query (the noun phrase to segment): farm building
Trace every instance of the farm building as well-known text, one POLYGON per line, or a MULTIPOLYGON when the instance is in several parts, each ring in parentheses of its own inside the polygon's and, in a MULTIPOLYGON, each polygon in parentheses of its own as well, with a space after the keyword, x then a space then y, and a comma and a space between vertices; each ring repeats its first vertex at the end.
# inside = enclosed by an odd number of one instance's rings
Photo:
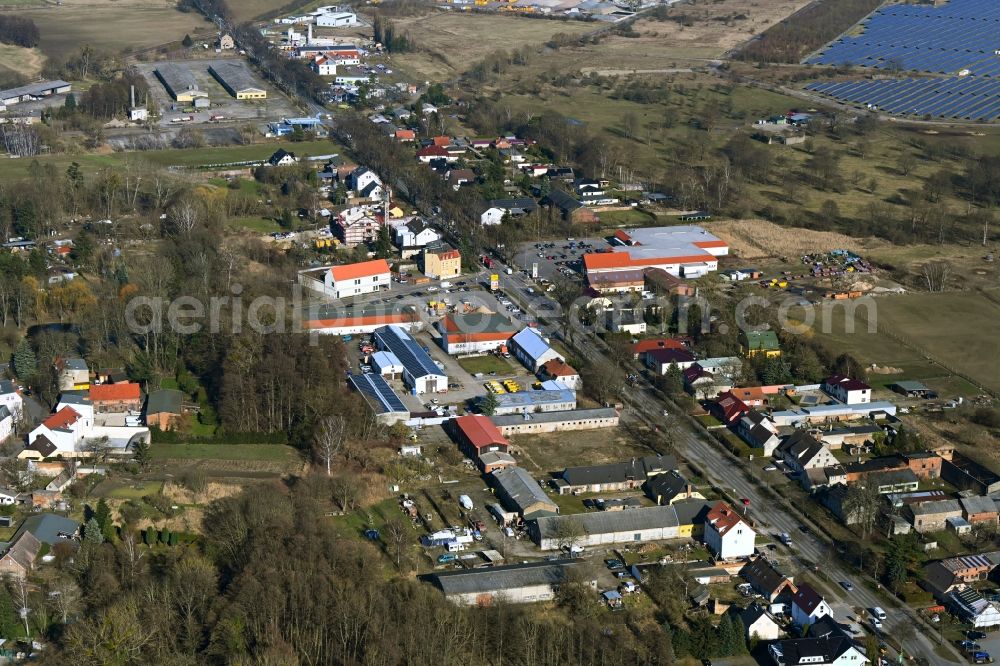
POLYGON ((541 413, 510 414, 494 416, 492 420, 504 435, 553 432, 575 430, 584 430, 618 426, 620 414, 613 408, 589 409, 545 412, 541 413))
POLYGON ((161 389, 152 392, 147 396, 146 411, 146 423, 148 427, 156 427, 162 431, 167 431, 176 427, 183 414, 183 403, 184 393, 175 389, 161 389))
MULTIPOLYGON (((526 603, 552 600, 556 589, 566 578, 570 568, 581 569, 582 565, 576 560, 565 559, 500 566, 490 568, 453 571, 430 574, 427 579, 440 589, 450 601, 461 604, 483 606, 500 599, 509 603, 526 603)), ((596 590, 597 583, 593 576, 585 576, 587 584, 596 590)))
POLYGON ((58 94, 71 92, 71 83, 60 80, 45 81, 0 91, 0 105, 10 106, 21 102, 30 101, 58 94))
POLYGON ((480 415, 467 415, 453 419, 446 424, 446 429, 457 442, 463 453, 471 459, 475 461, 485 453, 494 452, 508 452, 509 443, 488 417, 480 415))
POLYGON ((634 458, 626 462, 565 468, 554 481, 560 495, 582 492, 612 492, 638 488, 647 480, 663 473, 676 469, 677 461, 674 456, 649 456, 641 458, 634 458))
POLYGON ((563 516, 541 517, 529 523, 529 533, 534 542, 543 550, 553 550, 561 548, 567 543, 567 535, 572 535, 572 545, 587 547, 621 543, 638 543, 680 538, 690 538, 694 533, 695 522, 703 522, 710 504, 699 499, 668 506, 649 507, 619 511, 605 511, 563 516))
POLYGON ((231 61, 233 62, 217 63, 209 66, 208 71, 232 96, 239 100, 259 100, 266 99, 267 95, 266 90, 259 86, 256 80, 243 61, 231 61))
POLYGON ((179 102, 193 103, 197 98, 208 98, 208 93, 200 89, 195 77, 187 67, 172 63, 164 63, 156 66, 155 73, 169 95, 179 102))
POLYGON ((527 471, 519 467, 511 467, 491 473, 491 482, 495 487, 497 497, 506 508, 517 512, 522 518, 529 519, 535 517, 555 515, 559 513, 559 509, 527 471))

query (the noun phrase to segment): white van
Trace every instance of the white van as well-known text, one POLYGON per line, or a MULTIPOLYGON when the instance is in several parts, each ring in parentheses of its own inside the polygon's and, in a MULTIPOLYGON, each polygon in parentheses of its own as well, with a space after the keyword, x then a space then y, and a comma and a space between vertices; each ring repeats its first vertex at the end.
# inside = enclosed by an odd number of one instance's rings
POLYGON ((443 281, 441 282, 440 283, 440 287, 446 289, 451 287, 452 283, 449 281, 443 281))
POLYGON ((875 607, 871 609, 872 615, 876 618, 881 621, 885 621, 887 618, 885 611, 880 607, 875 607))

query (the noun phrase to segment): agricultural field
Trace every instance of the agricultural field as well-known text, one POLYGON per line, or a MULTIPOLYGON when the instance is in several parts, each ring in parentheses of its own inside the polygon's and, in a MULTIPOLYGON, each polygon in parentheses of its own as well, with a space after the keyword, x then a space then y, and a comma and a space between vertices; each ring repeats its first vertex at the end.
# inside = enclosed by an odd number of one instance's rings
MULTIPOLYGON (((1000 317, 1000 305, 981 291, 916 293, 872 299, 872 308, 857 307, 850 318, 848 312, 856 303, 845 306, 842 302, 818 309, 812 334, 824 341, 836 352, 850 352, 865 364, 875 364, 883 370, 871 373, 874 385, 886 385, 900 379, 920 380, 942 391, 950 389, 962 394, 973 394, 979 392, 965 381, 949 372, 949 368, 966 375, 994 391, 1000 391, 1000 362, 995 353, 995 326, 1000 317), (869 331, 868 318, 877 323, 875 332, 869 331)), ((990 294, 994 300, 1000 295, 990 294)))
POLYGON ((196 12, 181 12, 176 9, 176 3, 163 0, 128 0, 121 2, 110 0, 66 0, 58 6, 50 6, 40 9, 30 9, 19 12, 22 16, 33 19, 39 30, 41 38, 40 48, 49 58, 65 58, 87 43, 97 50, 117 51, 125 49, 136 51, 170 42, 180 41, 186 34, 211 28, 211 24, 196 12))
POLYGON ((624 427, 591 430, 558 432, 535 435, 513 435, 509 438, 520 465, 538 476, 561 470, 568 466, 605 464, 629 459, 636 456, 654 455, 650 450, 637 444, 624 427))
POLYGON ((45 56, 38 48, 30 49, 8 44, 0 44, 0 76, 19 75, 30 79, 38 76, 42 70, 46 60, 45 56))

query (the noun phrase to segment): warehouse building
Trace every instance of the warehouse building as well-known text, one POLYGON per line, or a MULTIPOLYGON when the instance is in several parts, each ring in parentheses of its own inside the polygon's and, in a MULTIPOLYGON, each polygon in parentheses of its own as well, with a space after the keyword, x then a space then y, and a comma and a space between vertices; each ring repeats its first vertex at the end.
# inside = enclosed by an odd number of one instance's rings
POLYGON ((598 288, 612 278, 605 275, 596 278, 599 274, 619 273, 652 268, 659 268, 676 277, 696 278, 718 269, 718 257, 727 255, 729 250, 726 242, 698 226, 673 226, 630 229, 626 232, 622 230, 616 232, 611 252, 596 252, 582 256, 588 281, 593 277, 598 288))
POLYGON ((337 12, 333 13, 324 13, 317 16, 314 24, 318 27, 347 27, 359 25, 358 17, 352 12, 337 12))
POLYGON ((441 335, 440 345, 449 355, 486 353, 505 348, 507 343, 517 330, 517 325, 502 315, 490 312, 472 312, 463 314, 459 313, 449 314, 436 323, 436 327, 441 335))
POLYGON ((445 428, 458 444, 461 451, 469 458, 479 463, 482 455, 492 452, 498 452, 507 453, 510 444, 488 417, 480 415, 467 415, 453 419, 445 424, 445 428))
MULTIPOLYGON (((487 606, 499 600, 509 603, 527 603, 553 600, 558 585, 567 579, 567 572, 571 569, 583 572, 586 566, 576 560, 565 559, 500 566, 489 568, 450 571, 430 574, 426 579, 440 589, 448 600, 463 605, 487 606)), ((597 583, 594 575, 585 575, 584 580, 592 589, 597 590, 597 583)))
POLYGON ((169 95, 179 102, 194 103, 197 98, 208 98, 208 93, 201 90, 194 76, 187 67, 172 63, 164 63, 156 66, 155 73, 169 95))
POLYGON ((522 518, 529 519, 538 517, 555 515, 559 513, 559 509, 527 471, 519 467, 508 467, 491 474, 492 484, 495 488, 497 497, 506 508, 512 511, 516 511, 522 518))
POLYGON ((404 421, 410 419, 410 413, 400 399, 381 375, 371 373, 367 374, 349 375, 348 379, 351 386, 361 394, 365 401, 375 414, 378 421, 386 425, 391 425, 399 421, 404 421))
POLYGON ((346 311, 341 308, 314 308, 302 313, 303 328, 316 333, 338 335, 352 335, 372 332, 378 328, 389 325, 397 325, 411 331, 420 326, 419 320, 412 308, 399 312, 381 312, 375 309, 346 311))
POLYGON ((239 100, 262 100, 267 98, 266 90, 259 86, 255 78, 243 61, 233 61, 231 62, 217 63, 209 66, 208 71, 232 96, 239 100))
POLYGON ((496 407, 494 413, 495 417, 510 414, 527 414, 533 416, 540 413, 572 410, 576 409, 577 404, 575 392, 569 389, 547 390, 525 391, 496 395, 496 407))
POLYGON ((391 352, 403 367, 402 380, 414 395, 447 391, 448 380, 447 375, 438 366, 429 355, 403 327, 393 325, 376 329, 373 334, 375 343, 379 350, 391 352))
POLYGON ((695 525, 704 522, 704 518, 711 506, 707 501, 691 500, 677 505, 649 507, 619 511, 606 511, 560 516, 540 517, 530 522, 528 528, 532 540, 543 550, 555 550, 567 545, 567 535, 572 535, 572 545, 588 547, 625 543, 639 543, 692 537, 696 534, 695 525))
POLYGON ((618 426, 619 422, 619 414, 614 408, 600 408, 536 413, 510 414, 493 417, 493 422, 504 435, 547 433, 560 431, 585 430, 618 426))
POLYGON ((0 91, 0 105, 9 106, 28 101, 32 101, 57 94, 67 93, 71 91, 71 83, 60 80, 45 81, 0 91))

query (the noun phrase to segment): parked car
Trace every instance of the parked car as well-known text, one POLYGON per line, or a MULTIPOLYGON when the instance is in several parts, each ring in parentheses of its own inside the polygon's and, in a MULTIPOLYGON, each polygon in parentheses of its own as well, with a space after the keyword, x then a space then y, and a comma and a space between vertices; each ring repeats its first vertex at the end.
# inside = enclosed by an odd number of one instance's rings
POLYGON ((980 631, 971 630, 966 632, 966 637, 971 640, 982 640, 987 638, 987 634, 980 631))
POLYGON ((846 591, 850 592, 854 590, 854 587, 852 582, 848 581, 841 581, 840 584, 846 591))
POLYGON ((437 559, 438 564, 444 564, 453 562, 457 561, 457 556, 453 553, 442 553, 437 559))

